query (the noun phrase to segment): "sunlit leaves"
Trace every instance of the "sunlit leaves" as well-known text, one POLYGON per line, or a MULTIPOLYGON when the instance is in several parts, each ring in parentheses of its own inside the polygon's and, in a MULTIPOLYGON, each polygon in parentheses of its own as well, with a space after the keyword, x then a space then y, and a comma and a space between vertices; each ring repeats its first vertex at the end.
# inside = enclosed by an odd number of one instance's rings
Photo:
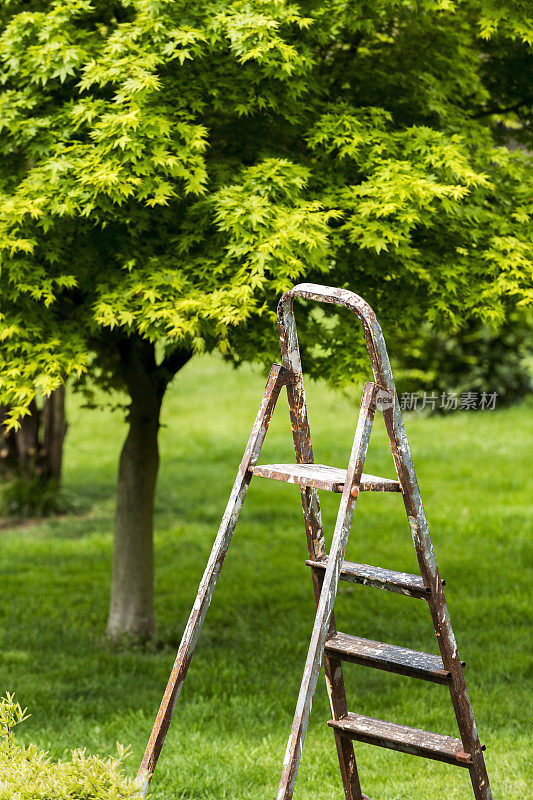
MULTIPOLYGON (((506 303, 530 303, 530 257, 527 247, 531 222, 525 156, 495 148, 490 127, 470 112, 491 100, 482 79, 480 35, 527 39, 527 20, 513 16, 511 5, 477 1, 331 0, 327 3, 254 0, 203 3, 162 0, 130 0, 115 5, 81 0, 34 1, 0 5, 0 266, 3 290, 0 306, 0 401, 21 414, 35 390, 50 391, 68 374, 80 374, 123 337, 142 336, 171 352, 174 346, 196 351, 217 348, 233 359, 271 358, 277 345, 273 312, 278 295, 301 278, 349 286, 367 297, 386 318, 412 325, 420 318, 458 320, 462 314, 502 320, 506 303)), ((323 328, 313 315, 302 315, 310 339, 338 350, 343 341, 343 325, 323 328)), ((335 379, 355 372, 357 357, 338 361, 335 379)), ((318 367, 328 373, 334 362, 326 357, 318 367)))
POLYGON ((122 747, 117 741, 117 756, 103 758, 89 754, 84 748, 71 751, 68 759, 54 761, 43 751, 32 745, 21 745, 16 739, 17 726, 30 716, 15 699, 13 694, 7 693, 0 701, 0 800, 45 800, 50 797, 60 800, 75 798, 79 800, 125 800, 139 794, 134 781, 125 777, 123 763, 129 754, 129 748, 122 747))

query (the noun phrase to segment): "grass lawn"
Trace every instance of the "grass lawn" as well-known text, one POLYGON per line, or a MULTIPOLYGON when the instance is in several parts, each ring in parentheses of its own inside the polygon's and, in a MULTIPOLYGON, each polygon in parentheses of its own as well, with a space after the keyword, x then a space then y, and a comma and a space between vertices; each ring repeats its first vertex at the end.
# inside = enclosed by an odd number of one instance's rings
MULTIPOLYGON (((60 758, 69 747, 85 746, 98 753, 113 752, 115 740, 132 745, 131 772, 138 766, 263 390, 264 377, 249 369, 236 372, 207 356, 188 365, 178 377, 165 402, 156 519, 156 594, 158 630, 155 644, 129 651, 113 649, 103 640, 111 566, 113 501, 118 453, 126 429, 118 413, 81 411, 72 398, 64 483, 84 508, 79 514, 1 530, 0 691, 11 690, 32 713, 19 734, 60 758)), ((314 607, 298 488, 257 478, 252 484, 152 785, 154 799, 261 800, 275 796, 314 616, 314 607)), ((406 425, 461 655, 469 663, 466 675, 496 799, 525 800, 533 784, 530 756, 533 733, 527 668, 531 578, 532 402, 509 410, 459 413, 445 420, 406 415, 406 425)), ((350 664, 345 665, 349 710, 457 736, 447 688, 350 664)), ((471 796, 468 771, 370 746, 358 745, 359 768, 364 791, 375 800, 461 800, 471 796)), ((436 653, 430 616, 425 602, 342 583, 337 612, 339 630, 436 653)), ((399 495, 362 495, 357 504, 347 558, 406 571, 417 571, 410 535, 399 495)), ((308 800, 340 800, 342 793, 324 683, 320 680, 294 797, 308 800)), ((345 466, 353 437, 357 409, 354 402, 317 384, 308 387, 316 461, 345 466)), ((286 402, 282 395, 260 460, 293 460, 286 402)), ((366 471, 387 476, 395 475, 382 424, 376 417, 366 471)), ((324 520, 332 529, 339 496, 323 497, 324 520)))

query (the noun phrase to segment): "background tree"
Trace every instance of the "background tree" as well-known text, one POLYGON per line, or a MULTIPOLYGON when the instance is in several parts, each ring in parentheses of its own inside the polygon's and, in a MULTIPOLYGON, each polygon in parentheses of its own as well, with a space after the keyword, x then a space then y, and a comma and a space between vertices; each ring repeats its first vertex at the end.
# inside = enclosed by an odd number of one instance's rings
MULTIPOLYGON (((489 114, 493 100, 500 107, 507 90, 493 78, 504 47, 523 48, 533 27, 512 4, 494 9, 486 2, 368 0, 289 3, 281 0, 200 3, 163 0, 66 0, 9 2, 0 8, 0 126, 0 253, 3 281, 0 311, 0 399, 15 420, 26 412, 36 392, 50 393, 69 375, 79 388, 120 389, 128 394, 128 433, 119 464, 112 598, 107 629, 112 636, 153 634, 153 503, 158 463, 159 410, 169 381, 194 354, 216 348, 234 362, 277 358, 274 312, 277 297, 300 278, 350 286, 370 300, 391 330, 445 318, 452 323, 466 316, 502 322, 507 305, 531 300, 527 244, 529 216, 525 156, 496 146, 489 114)), ((329 309, 319 315, 298 311, 315 359, 308 366, 339 384, 361 376, 359 332, 345 325, 343 313, 329 309)), ((518 119, 517 99, 505 118, 518 119)))
POLYGON ((466 392, 477 393, 473 397, 475 407, 480 408, 481 395, 495 395, 494 407, 500 408, 523 399, 532 389, 531 352, 531 320, 524 313, 509 313, 506 323, 494 329, 477 320, 468 320, 459 328, 437 328, 424 324, 415 331, 397 333, 394 339, 395 352, 399 352, 399 358, 393 353, 392 361, 398 392, 421 396, 424 392, 438 398, 435 405, 425 407, 438 413, 447 413, 461 408, 461 395, 466 392), (457 401, 455 409, 453 400, 446 404, 446 397, 454 394, 457 401))
POLYGON ((9 420, 9 409, 0 407, 0 476, 5 483, 2 495, 2 504, 7 514, 28 516, 55 513, 64 507, 64 501, 59 492, 63 459, 63 445, 67 427, 65 412, 65 387, 61 385, 47 396, 37 399, 33 398, 28 407, 28 414, 22 417, 18 430, 3 424, 5 420, 9 420))

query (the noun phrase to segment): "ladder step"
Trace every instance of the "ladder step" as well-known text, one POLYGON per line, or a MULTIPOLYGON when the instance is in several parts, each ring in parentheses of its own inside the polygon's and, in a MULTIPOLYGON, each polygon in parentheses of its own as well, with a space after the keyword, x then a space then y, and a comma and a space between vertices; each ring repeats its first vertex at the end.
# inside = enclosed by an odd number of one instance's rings
POLYGON ((472 762, 471 754, 465 752, 460 739, 368 717, 349 712, 339 720, 329 720, 328 725, 336 730, 340 734, 354 740, 383 747, 460 766, 469 767, 472 762))
POLYGON ((350 662, 441 684, 448 684, 450 680, 450 672, 443 667, 442 657, 390 644, 382 643, 338 632, 327 641, 325 648, 326 653, 350 662))
MULTIPOLYGON (((275 464, 257 465, 250 468, 253 475, 339 493, 343 491, 343 487, 346 479, 346 470, 321 464, 275 464)), ((360 491, 388 492, 401 491, 399 481, 370 475, 363 473, 359 485, 360 491)))
MULTIPOLYGON (((431 589, 425 585, 421 576, 405 573, 353 562, 343 561, 340 578, 345 581, 370 586, 397 593, 420 598, 428 598, 431 589)), ((316 569, 326 570, 328 558, 321 561, 306 560, 306 564, 316 569)))

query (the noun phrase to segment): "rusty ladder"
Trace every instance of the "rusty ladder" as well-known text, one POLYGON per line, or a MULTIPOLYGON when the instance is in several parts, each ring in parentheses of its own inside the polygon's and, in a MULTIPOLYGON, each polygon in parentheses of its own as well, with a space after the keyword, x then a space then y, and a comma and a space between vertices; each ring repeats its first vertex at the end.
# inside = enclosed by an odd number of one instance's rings
POLYGON ((476 800, 493 799, 478 734, 454 635, 412 460, 382 331, 374 312, 362 298, 350 291, 306 283, 298 285, 283 295, 277 308, 283 366, 273 364, 252 431, 191 613, 174 664, 138 774, 141 798, 145 796, 179 696, 251 478, 257 476, 294 483, 300 487, 317 611, 294 718, 283 765, 277 800, 290 800, 292 796, 322 659, 324 664, 332 718, 328 722, 334 733, 346 800, 368 800, 361 790, 352 741, 356 740, 468 768, 476 800), (347 470, 314 463, 293 304, 294 297, 342 305, 352 310, 361 321, 375 380, 365 384, 353 445, 347 470), (367 717, 348 711, 342 668, 343 660, 449 686, 461 738, 455 738, 367 717), (441 656, 437 656, 337 632, 333 609, 340 579, 425 600, 428 604, 441 656), (401 492, 421 573, 414 575, 343 560, 357 497, 365 491, 401 492), (296 459, 296 464, 258 465, 259 455, 282 385, 287 391, 296 459), (363 469, 375 411, 382 410, 398 480, 365 475, 363 469), (318 489, 342 493, 329 556, 326 551, 318 494, 318 489))

